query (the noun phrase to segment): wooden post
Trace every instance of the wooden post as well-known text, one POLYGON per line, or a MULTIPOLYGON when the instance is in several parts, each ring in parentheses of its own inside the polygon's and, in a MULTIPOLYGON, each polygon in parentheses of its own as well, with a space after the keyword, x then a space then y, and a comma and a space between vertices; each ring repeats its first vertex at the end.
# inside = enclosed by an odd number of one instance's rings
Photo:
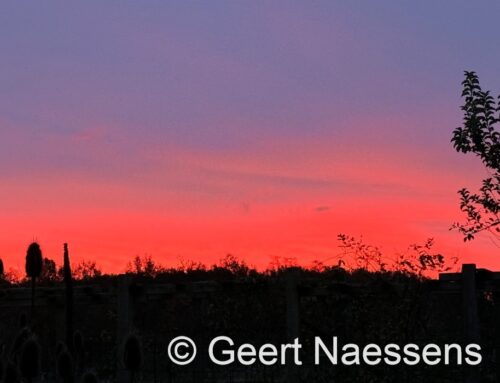
MULTIPOLYGON (((287 335, 287 341, 292 342, 299 337, 300 327, 299 294, 298 296, 298 282, 299 268, 289 268, 286 272, 286 313, 287 335)), ((298 381, 298 369, 290 360, 287 366, 287 377, 286 381, 290 383, 294 383, 298 381)))
POLYGON ((123 351, 122 347, 125 339, 132 328, 133 310, 130 297, 130 278, 126 275, 118 275, 117 298, 117 340, 116 338, 117 346, 117 359, 116 374, 117 382, 128 382, 130 379, 128 371, 125 368, 123 362, 123 351))
MULTIPOLYGON (((464 325, 464 340, 465 344, 475 343, 479 344, 480 340, 480 329, 478 311, 476 289, 476 264, 464 264, 462 267, 462 309, 464 325)), ((478 366, 464 366, 464 383, 479 383, 480 379, 478 366)))

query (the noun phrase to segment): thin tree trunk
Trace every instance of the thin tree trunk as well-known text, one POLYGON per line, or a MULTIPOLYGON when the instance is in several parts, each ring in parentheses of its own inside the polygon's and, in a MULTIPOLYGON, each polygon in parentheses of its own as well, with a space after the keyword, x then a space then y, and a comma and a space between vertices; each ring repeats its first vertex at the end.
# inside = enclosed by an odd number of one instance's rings
POLYGON ((34 319, 34 309, 35 291, 35 279, 33 276, 31 279, 32 284, 31 285, 32 289, 31 294, 31 319, 33 325, 34 319))

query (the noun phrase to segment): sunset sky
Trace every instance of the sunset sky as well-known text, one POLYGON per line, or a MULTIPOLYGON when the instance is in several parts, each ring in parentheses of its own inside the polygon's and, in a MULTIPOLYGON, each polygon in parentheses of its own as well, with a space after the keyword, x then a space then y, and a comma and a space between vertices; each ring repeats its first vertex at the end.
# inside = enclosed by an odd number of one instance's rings
POLYGON ((274 256, 295 257, 303 266, 338 254, 336 237, 339 232, 362 237, 390 254, 405 250, 408 245, 434 236, 437 250, 492 269, 500 269, 500 250, 486 235, 464 244, 459 233, 448 230, 453 222, 461 219, 456 191, 464 186, 475 188, 486 173, 476 157, 455 153, 450 143, 452 130, 461 123, 460 98, 463 70, 476 70, 484 88, 500 94, 499 1, 370 1, 110 1, 11 1, 0 2, 0 255, 6 267, 22 269, 27 245, 36 238, 46 256, 60 262, 63 242, 68 242, 75 262, 84 259, 95 260, 107 271, 119 273, 133 256, 148 254, 167 266, 177 264, 181 258, 212 263, 229 252, 258 267, 265 267, 274 256))

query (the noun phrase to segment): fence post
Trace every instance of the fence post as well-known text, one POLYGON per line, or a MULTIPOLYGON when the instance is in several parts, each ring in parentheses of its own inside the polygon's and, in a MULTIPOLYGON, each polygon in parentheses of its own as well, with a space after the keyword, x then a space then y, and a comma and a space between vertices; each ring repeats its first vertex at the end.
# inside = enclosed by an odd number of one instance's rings
POLYGON ((130 297, 130 278, 126 275, 118 275, 117 298, 117 337, 116 341, 117 345, 117 359, 116 374, 117 382, 126 382, 130 379, 128 371, 125 368, 123 364, 123 353, 122 346, 126 337, 132 328, 132 323, 133 309, 130 297))
MULTIPOLYGON (((479 344, 480 338, 480 328, 478 312, 476 289, 476 264, 464 264, 462 267, 462 307, 464 326, 464 341, 466 344, 475 343, 479 344)), ((480 379, 479 370, 478 366, 464 366, 464 383, 479 383, 480 379)))
MULTIPOLYGON (((298 287, 299 268, 293 267, 286 270, 286 313, 287 335, 287 341, 292 342, 299 337, 300 319, 298 287)), ((298 381, 298 369, 290 360, 287 364, 287 377, 286 381, 290 383, 294 383, 298 381)))

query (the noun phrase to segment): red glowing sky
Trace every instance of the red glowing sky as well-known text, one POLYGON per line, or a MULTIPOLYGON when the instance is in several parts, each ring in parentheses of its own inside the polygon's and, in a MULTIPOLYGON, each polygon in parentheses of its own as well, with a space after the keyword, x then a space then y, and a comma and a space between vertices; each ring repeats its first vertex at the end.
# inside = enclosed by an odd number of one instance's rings
POLYGON ((180 259, 212 263, 229 252, 258 267, 265 267, 274 256, 295 257, 303 266, 338 255, 336 237, 339 232, 361 237, 390 254, 404 251, 408 245, 434 236, 438 251, 484 267, 500 268, 496 247, 486 235, 466 244, 449 226, 461 218, 456 191, 463 186, 475 187, 485 174, 477 159, 455 153, 449 142, 452 130, 460 123, 460 85, 463 69, 476 69, 486 89, 500 90, 498 70, 499 53, 491 49, 496 33, 494 12, 461 2, 449 5, 419 2, 404 5, 387 2, 295 4, 212 2, 208 5, 168 2, 104 4, 93 0, 74 7, 58 0, 50 5, 2 4, 0 41, 4 58, 0 64, 0 234, 0 255, 7 267, 21 269, 28 242, 38 239, 46 256, 60 262, 63 242, 68 242, 75 262, 84 259, 96 260, 106 271, 119 272, 133 256, 148 254, 165 265, 176 265, 180 259), (463 30, 464 20, 472 29, 463 30))

